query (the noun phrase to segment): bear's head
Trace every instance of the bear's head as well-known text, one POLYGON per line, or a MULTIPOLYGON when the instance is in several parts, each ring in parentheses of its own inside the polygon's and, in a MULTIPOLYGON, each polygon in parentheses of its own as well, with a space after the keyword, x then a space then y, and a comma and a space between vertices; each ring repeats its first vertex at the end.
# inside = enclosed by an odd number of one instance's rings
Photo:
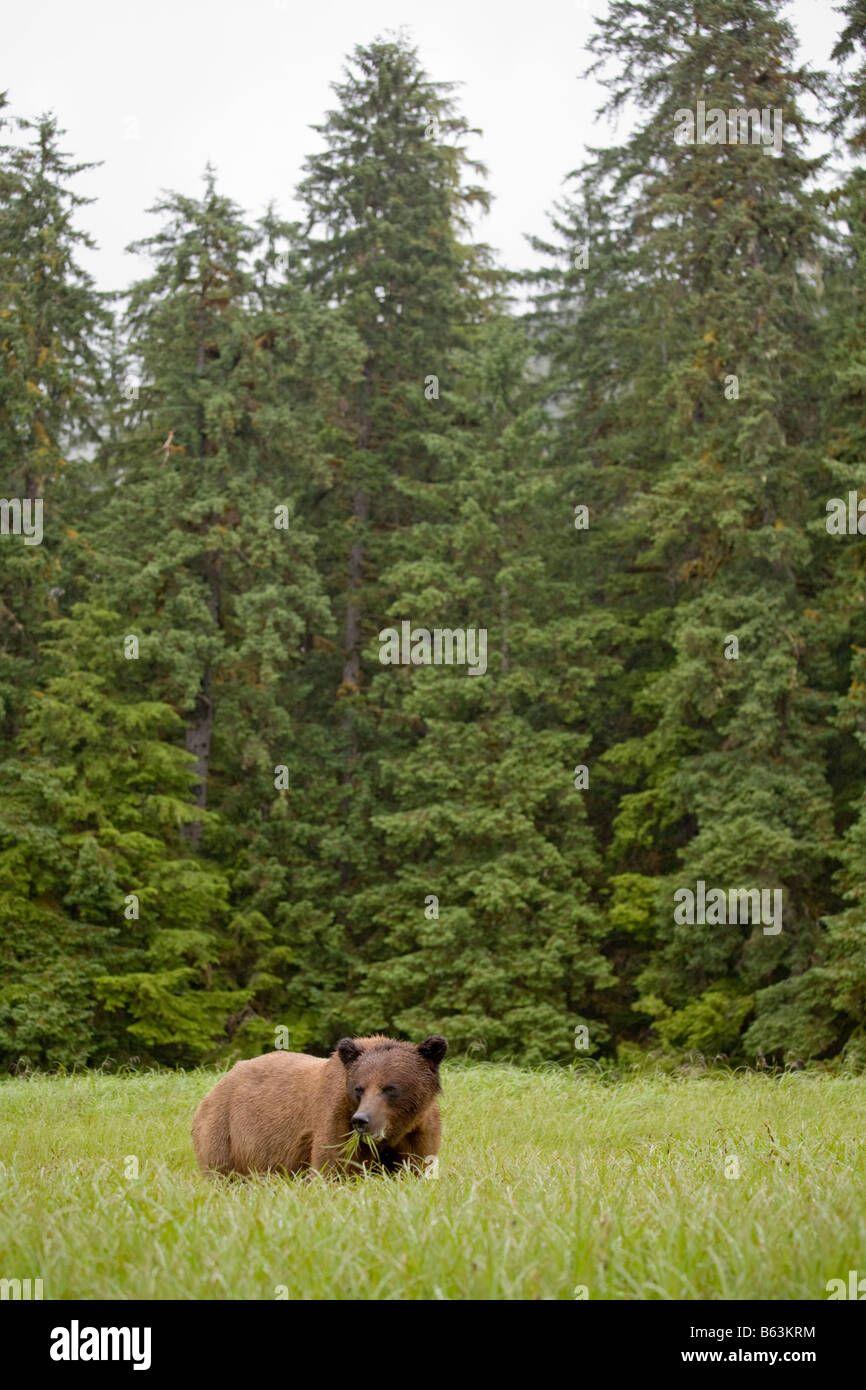
POLYGON ((447 1050, 447 1041, 439 1035, 431 1035, 418 1045, 386 1038, 341 1039, 336 1050, 343 1065, 352 1126, 359 1133, 387 1145, 394 1145, 415 1127, 441 1090, 438 1067, 447 1050))

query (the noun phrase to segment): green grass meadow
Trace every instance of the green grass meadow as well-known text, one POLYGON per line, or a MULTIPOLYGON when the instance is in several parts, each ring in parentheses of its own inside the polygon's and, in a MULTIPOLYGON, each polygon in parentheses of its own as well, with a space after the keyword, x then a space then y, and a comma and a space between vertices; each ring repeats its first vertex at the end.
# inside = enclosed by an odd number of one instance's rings
POLYGON ((370 1299, 592 1300, 827 1299, 827 1280, 866 1270, 866 1162, 863 1150, 866 1078, 849 1076, 736 1074, 652 1075, 616 1080, 589 1072, 539 1071, 483 1064, 444 1067, 443 1142, 437 1178, 364 1176, 341 1183, 273 1178, 202 1180, 195 1163, 189 1133, 194 1108, 218 1075, 208 1071, 8 1079, 0 1085, 0 1278, 42 1278, 45 1299, 370 1299))

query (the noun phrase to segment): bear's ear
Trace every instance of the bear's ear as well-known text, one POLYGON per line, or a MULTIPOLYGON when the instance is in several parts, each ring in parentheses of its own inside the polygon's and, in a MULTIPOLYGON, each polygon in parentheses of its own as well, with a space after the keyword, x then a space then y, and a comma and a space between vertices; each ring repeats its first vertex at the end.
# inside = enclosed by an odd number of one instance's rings
POLYGON ((336 1050, 344 1066, 348 1066, 360 1056, 362 1049, 357 1045, 353 1039, 346 1037, 339 1042, 336 1050))
POLYGON ((423 1058, 436 1068, 446 1054, 448 1045, 444 1037, 437 1035, 429 1035, 416 1049, 423 1058))

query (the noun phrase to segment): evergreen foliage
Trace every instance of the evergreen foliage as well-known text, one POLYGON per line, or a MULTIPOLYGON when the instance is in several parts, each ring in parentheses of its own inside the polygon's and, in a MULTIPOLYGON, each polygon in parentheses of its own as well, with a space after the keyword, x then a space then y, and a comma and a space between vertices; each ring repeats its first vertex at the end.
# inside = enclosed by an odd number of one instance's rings
POLYGON ((328 1050, 342 1033, 442 1031, 458 1053, 538 1062, 646 1048, 748 1061, 822 1058, 866 1065, 866 631, 863 532, 833 534, 827 504, 866 492, 866 170, 866 7, 846 0, 836 48, 837 84, 801 65, 781 0, 611 0, 588 46, 611 113, 635 113, 619 143, 591 150, 555 205, 529 312, 516 310, 507 274, 474 232, 489 197, 452 84, 433 81, 402 36, 354 48, 299 185, 303 220, 248 219, 207 168, 200 194, 166 193, 153 210, 154 231, 134 247, 152 267, 115 306, 80 268, 78 173, 54 118, 15 119, 0 95, 0 443, 3 519, 0 560, 0 1061, 65 1066, 133 1057, 173 1064, 259 1053, 287 1030, 289 1047, 328 1050), (689 922, 675 913, 676 894, 699 887, 782 895, 782 931, 763 921, 689 922), (389 634, 407 628, 418 658, 428 632, 485 637, 474 662, 384 661, 389 634), (848 161, 844 177, 806 151, 814 100, 848 161), (11 523, 39 505, 45 534, 34 544, 11 523))

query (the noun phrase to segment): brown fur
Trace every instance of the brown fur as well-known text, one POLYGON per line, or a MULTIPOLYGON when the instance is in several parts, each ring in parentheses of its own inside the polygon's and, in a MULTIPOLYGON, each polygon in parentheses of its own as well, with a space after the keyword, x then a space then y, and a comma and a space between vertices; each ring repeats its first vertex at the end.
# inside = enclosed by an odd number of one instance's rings
MULTIPOLYGON (((392 1171, 403 1165, 422 1171, 425 1159, 438 1153, 440 1142, 439 1082, 438 1065, 448 1045, 435 1034, 417 1046, 378 1035, 342 1040, 329 1059, 279 1051, 236 1063, 202 1100, 193 1118, 192 1137, 201 1173, 246 1173, 276 1170, 291 1174, 309 1170, 334 1173, 345 1169, 340 1152, 354 1124, 368 1121, 370 1134, 385 1133, 376 1143, 383 1168, 392 1171)), ((376 1159, 364 1138, 352 1164, 368 1166, 376 1159)))

